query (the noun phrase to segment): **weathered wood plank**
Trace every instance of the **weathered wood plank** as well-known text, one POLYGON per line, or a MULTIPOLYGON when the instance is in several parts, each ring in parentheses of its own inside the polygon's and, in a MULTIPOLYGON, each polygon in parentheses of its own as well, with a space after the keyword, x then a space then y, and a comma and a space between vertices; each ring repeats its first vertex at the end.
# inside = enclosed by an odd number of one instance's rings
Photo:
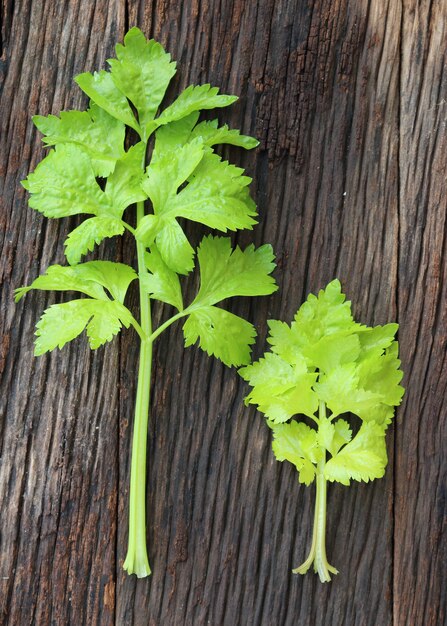
MULTIPOLYGON (((445 427, 445 380, 440 373, 445 355, 445 268, 442 264, 445 236, 445 55, 445 8, 438 4, 387 1, 299 0, 152 2, 108 0, 61 3, 3 0, 0 176, 3 201, 0 236, 2 282, 0 371, 1 381, 0 552, 1 624, 186 625, 267 624, 368 625, 444 623, 446 550, 439 545, 444 515, 445 462, 438 456, 445 427), (378 324, 399 316, 408 396, 396 422, 396 440, 389 434, 390 467, 385 478, 370 485, 329 488, 328 553, 341 574, 329 585, 321 585, 316 576, 296 577, 289 571, 305 557, 311 537, 313 492, 298 485, 293 469, 274 462, 267 430, 259 416, 241 402, 247 390, 237 375, 193 348, 183 352, 181 329, 173 326, 156 345, 148 462, 149 546, 153 576, 145 581, 125 576, 121 568, 126 549, 129 458, 138 346, 131 331, 93 356, 82 339, 49 357, 33 359, 30 341, 38 312, 57 298, 35 293, 17 308, 11 303, 12 288, 34 277, 50 263, 62 260, 62 243, 69 223, 46 220, 28 209, 19 182, 43 155, 29 116, 79 106, 84 100, 71 80, 77 72, 101 68, 116 42, 135 23, 166 46, 180 66, 171 94, 191 82, 210 82, 241 97, 237 105, 219 114, 220 119, 260 138, 261 146, 248 156, 232 150, 231 158, 249 169, 262 220, 256 230, 234 240, 272 243, 277 253, 279 292, 270 298, 234 302, 232 308, 255 322, 261 335, 256 352, 262 351, 268 317, 290 318, 309 290, 317 290, 336 275, 340 277, 361 321, 378 324)), ((134 258, 131 242, 108 240, 99 252, 107 258, 134 258)), ((198 241, 202 230, 190 227, 191 238, 198 241)), ((159 307, 156 320, 168 313, 159 307)))
MULTIPOLYGON (((0 486, 1 512, 0 623, 20 626, 28 624, 112 624, 115 616, 115 561, 117 485, 118 344, 92 356, 84 340, 76 342, 66 351, 35 359, 32 355, 32 342, 36 318, 45 307, 59 299, 44 293, 34 293, 16 308, 12 302, 12 289, 33 279, 49 264, 63 260, 63 242, 68 229, 67 221, 48 220, 27 208, 25 194, 19 183, 44 155, 40 142, 29 118, 34 113, 58 113, 62 108, 79 107, 83 99, 71 80, 85 66, 95 67, 103 63, 123 29, 123 6, 113 1, 95 6, 91 3, 7 2, 2 5, 7 17, 3 38, 1 111, 2 141, 0 164, 3 207, 1 213, 2 304, 1 327, 2 347, 0 412, 2 416, 0 486)), ((114 257, 113 244, 108 253, 114 257)))
POLYGON ((403 15, 401 87, 399 275, 399 317, 401 324, 402 359, 406 366, 406 381, 407 393, 402 411, 403 419, 396 426, 396 470, 394 614, 396 624, 423 624, 427 626, 447 623, 447 597, 445 584, 447 563, 446 524, 446 482, 445 443, 447 439, 446 296, 446 201, 447 141, 446 127, 447 113, 447 4, 439 3, 405 1, 403 15))

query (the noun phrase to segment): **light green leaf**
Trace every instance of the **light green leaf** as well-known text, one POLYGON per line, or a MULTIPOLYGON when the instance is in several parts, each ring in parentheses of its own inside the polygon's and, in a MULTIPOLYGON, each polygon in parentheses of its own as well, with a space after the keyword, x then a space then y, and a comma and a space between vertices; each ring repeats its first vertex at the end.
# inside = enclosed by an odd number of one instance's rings
POLYGON ((362 415, 362 420, 368 422, 373 421, 381 425, 385 425, 386 426, 390 424, 394 416, 395 408, 392 406, 386 404, 380 403, 370 409, 362 415))
MULTIPOLYGON (((196 168, 204 156, 204 149, 202 140, 200 138, 184 146, 178 148, 174 151, 166 152, 155 161, 151 163, 147 169, 147 176, 143 182, 143 188, 151 200, 154 208, 155 215, 165 216, 170 210, 171 205, 175 202, 177 191, 181 184, 187 180, 196 168)), ((171 210, 171 218, 177 217, 171 210)))
POLYGON ((362 327, 357 330, 362 352, 360 358, 362 359, 371 356, 371 352, 373 351, 377 354, 382 354, 384 349, 389 347, 393 341, 394 337, 398 330, 399 324, 391 323, 383 326, 369 327, 362 327))
POLYGON ((209 146, 220 144, 229 144, 247 149, 252 149, 259 145, 259 141, 252 137, 240 134, 240 130, 230 130, 226 124, 219 128, 218 125, 218 119, 215 120, 202 122, 193 128, 190 138, 201 137, 204 143, 209 146))
POLYGON ((107 60, 111 67, 112 78, 118 88, 134 105, 138 112, 140 127, 149 130, 148 124, 154 117, 159 107, 171 79, 176 72, 176 64, 170 61, 171 57, 166 53, 161 45, 153 40, 148 41, 138 28, 132 28, 126 35, 124 39, 124 45, 118 44, 116 48, 117 59, 107 60))
POLYGON ((275 352, 281 351, 288 334, 293 337, 293 346, 302 349, 306 347, 310 349, 324 337, 336 333, 344 333, 348 335, 354 333, 360 326, 354 322, 351 313, 350 302, 345 302, 345 295, 341 293, 341 286, 339 280, 334 280, 323 290, 317 296, 310 294, 305 302, 300 307, 291 325, 291 333, 282 332, 282 339, 273 337, 270 341, 275 352))
POLYGON ((92 73, 86 72, 75 77, 75 81, 78 85, 89 97, 89 98, 113 117, 123 122, 141 134, 139 125, 134 116, 126 97, 116 86, 110 73, 106 71, 101 71, 92 73))
POLYGON ((331 449, 335 433, 335 427, 333 423, 328 419, 324 417, 320 417, 318 421, 317 441, 319 445, 329 451, 331 449))
POLYGON ((272 445, 273 451, 277 460, 282 462, 286 460, 294 464, 300 474, 299 481, 309 486, 314 479, 316 471, 314 464, 318 462, 322 457, 322 452, 318 444, 316 432, 304 424, 293 420, 288 424, 269 424, 273 431, 274 439, 272 445))
POLYGON ((243 251, 238 247, 232 250, 230 238, 214 237, 210 235, 203 238, 198 249, 198 257, 201 279, 200 288, 193 304, 211 305, 233 296, 245 296, 268 295, 278 290, 274 280, 270 275, 275 267, 273 251, 271 245, 264 245, 256 250, 252 244, 243 251))
POLYGON ((125 264, 108 261, 91 261, 77 266, 71 269, 79 270, 83 270, 89 274, 96 282, 106 288, 110 293, 114 299, 123 304, 130 283, 137 278, 137 274, 133 268, 125 264))
POLYGON ((123 234, 124 228, 122 221, 116 218, 104 217, 93 217, 86 220, 82 223, 69 234, 65 242, 65 255, 70 265, 78 264, 82 256, 93 250, 95 244, 100 244, 104 238, 123 234))
POLYGON ((109 201, 113 208, 114 217, 121 218, 124 211, 129 205, 145 200, 147 197, 141 186, 144 174, 143 171, 143 166, 145 154, 145 143, 139 142, 130 148, 128 152, 120 159, 117 162, 114 171, 108 178, 105 193, 109 201))
POLYGON ((201 348, 210 355, 216 356, 227 366, 236 366, 247 364, 250 360, 251 345, 255 342, 256 331, 253 326, 245 320, 225 310, 212 306, 207 306, 199 309, 190 314, 183 327, 185 339, 185 347, 192 345, 198 340, 201 348))
POLYGON ((163 213, 165 217, 183 217, 222 231, 242 229, 251 229, 256 222, 253 218, 256 214, 255 206, 246 188, 251 181, 249 177, 243 175, 243 170, 225 162, 217 155, 210 152, 206 152, 190 178, 187 186, 166 203, 163 213))
POLYGON ((360 344, 358 336, 354 334, 347 335, 345 331, 341 331, 324 336, 315 343, 303 347, 302 352, 306 359, 309 367, 315 367, 324 372, 329 372, 343 364, 355 362, 358 357, 360 352, 360 344))
POLYGON ((290 419, 293 415, 302 414, 312 417, 318 408, 318 399, 312 387, 317 377, 316 373, 308 373, 304 360, 300 363, 293 366, 289 365, 277 355, 267 352, 259 361, 239 370, 239 374, 250 383, 253 389, 246 399, 247 403, 257 404, 260 411, 264 413, 272 422, 281 423, 290 419))
POLYGON ((359 377, 359 385, 375 393, 380 394, 382 403, 389 405, 399 405, 401 401, 404 391, 403 387, 399 384, 402 379, 403 373, 399 368, 401 363, 398 357, 398 342, 394 342, 385 350, 383 355, 373 355, 365 359, 360 362, 357 370, 359 377))
POLYGON ((43 314, 36 326, 35 356, 39 356, 58 347, 61 348, 67 343, 82 333, 92 316, 90 305, 89 307, 90 300, 75 300, 62 304, 51 305, 43 314))
POLYGON ((171 153, 175 154, 176 150, 183 147, 191 138, 191 132, 199 117, 199 112, 194 112, 189 115, 176 121, 172 122, 160 127, 155 134, 155 144, 151 161, 151 165, 155 164, 160 157, 167 153, 171 153))
POLYGON ((135 232, 135 236, 137 240, 142 242, 147 247, 151 246, 157 234, 163 227, 163 225, 158 217, 152 214, 148 214, 141 219, 135 232))
POLYGON ((296 377, 306 373, 307 369, 303 358, 299 366, 293 367, 277 355, 267 352, 262 358, 239 370, 240 376, 250 384, 254 389, 258 388, 268 394, 276 395, 294 387, 296 383, 296 377))
POLYGON ((87 326, 87 333, 91 349, 96 349, 113 338, 120 330, 123 324, 127 328, 131 325, 132 316, 130 312, 127 308, 117 301, 102 303, 97 303, 93 301, 90 304, 93 316, 87 326))
POLYGON ((27 293, 31 290, 37 289, 48 291, 77 291, 85 294, 97 299, 108 300, 102 285, 95 280, 95 275, 90 272, 87 263, 73 267, 67 267, 56 265, 48 267, 45 274, 38 277, 27 287, 22 287, 15 290, 15 301, 17 302, 27 293))
POLYGON ((52 305, 45 311, 36 327, 35 355, 39 356, 57 347, 61 348, 69 341, 80 335, 86 326, 91 348, 95 349, 106 342, 112 339, 114 335, 118 333, 122 325, 129 327, 132 317, 130 313, 124 306, 117 302, 84 299, 75 300, 62 304, 52 305))
POLYGON ((154 298, 172 305, 179 311, 183 311, 183 302, 180 282, 177 274, 168 267, 164 262, 156 246, 153 246, 150 253, 146 253, 145 258, 146 266, 150 273, 141 275, 140 282, 144 289, 154 298))
POLYGON ((252 216, 256 214, 256 208, 249 195, 247 187, 251 179, 242 175, 242 170, 221 161, 220 157, 212 154, 209 148, 204 149, 201 138, 197 138, 173 151, 164 152, 147 170, 147 176, 142 187, 152 201, 155 215, 161 220, 157 225, 156 242, 165 263, 175 272, 185 274, 193 268, 193 252, 181 228, 176 221, 176 217, 184 217, 224 231, 228 229, 250 228, 254 222, 252 216), (178 192, 179 187, 186 182, 186 186, 178 192), (180 246, 178 251, 175 246, 180 246))
POLYGON ((341 291, 341 285, 339 280, 335 279, 328 284, 325 289, 320 290, 317 296, 309 294, 307 300, 300 308, 295 318, 298 325, 301 322, 306 327, 311 320, 314 328, 310 335, 316 334, 321 336, 342 330, 347 330, 356 329, 358 325, 353 321, 351 313, 351 303, 345 300, 345 296, 341 291))
POLYGON ((33 121, 36 126, 44 135, 43 141, 47 146, 70 143, 82 148, 91 159, 93 169, 96 176, 106 177, 113 171, 116 162, 124 153, 125 125, 92 102, 88 111, 62 111, 59 118, 53 115, 45 117, 39 115, 33 116, 33 121))
POLYGON ((20 300, 29 290, 34 289, 62 291, 78 291, 97 299, 108 301, 108 297, 105 293, 103 287, 107 289, 115 299, 122 303, 124 299, 129 285, 137 276, 134 270, 128 265, 106 261, 91 261, 79 265, 66 267, 58 265, 49 266, 45 275, 40 276, 28 287, 23 287, 16 290, 15 295, 16 301, 20 300))
POLYGON ((327 375, 321 375, 319 381, 313 386, 320 399, 325 402, 334 415, 351 412, 357 415, 361 418, 377 405, 381 402, 382 396, 372 391, 363 389, 360 385, 357 370, 355 363, 349 363, 340 366, 336 369, 331 370, 327 375))
POLYGON ((208 83, 204 85, 196 86, 192 85, 185 89, 175 101, 163 111, 163 113, 154 121, 159 126, 178 120, 187 116, 196 111, 211 109, 229 106, 238 99, 236 96, 223 95, 219 95, 219 88, 211 87, 208 83))
POLYGON ((272 347, 272 352, 277 354, 287 362, 291 364, 297 363, 303 361, 303 352, 300 338, 291 328, 287 323, 277 320, 268 320, 267 324, 268 324, 270 331, 267 341, 272 347))
POLYGON ((349 442, 352 436, 352 432, 349 425, 345 420, 339 419, 334 422, 326 418, 320 418, 317 435, 317 440, 320 446, 330 452, 331 456, 335 456, 342 446, 349 442))
POLYGON ((194 250, 185 235, 182 229, 175 219, 165 223, 162 229, 157 233, 156 241, 158 249, 164 261, 168 267, 177 273, 182 274, 188 274, 194 267, 194 250))
POLYGON ((333 457, 337 454, 341 447, 350 441, 352 437, 352 432, 349 423, 345 420, 339 419, 333 422, 334 432, 333 439, 331 443, 331 447, 327 449, 333 457))
POLYGON ((357 435, 333 457, 327 463, 325 467, 325 477, 330 481, 335 481, 346 485, 350 485, 350 479, 367 482, 376 478, 380 478, 384 475, 387 462, 387 458, 385 442, 385 428, 373 422, 363 424, 357 435))
POLYGON ((58 146, 56 150, 52 150, 22 184, 31 194, 29 205, 47 217, 64 217, 84 213, 96 215, 100 214, 111 214, 112 210, 109 200, 96 182, 95 175, 89 157, 81 148, 71 144, 63 144, 58 146))

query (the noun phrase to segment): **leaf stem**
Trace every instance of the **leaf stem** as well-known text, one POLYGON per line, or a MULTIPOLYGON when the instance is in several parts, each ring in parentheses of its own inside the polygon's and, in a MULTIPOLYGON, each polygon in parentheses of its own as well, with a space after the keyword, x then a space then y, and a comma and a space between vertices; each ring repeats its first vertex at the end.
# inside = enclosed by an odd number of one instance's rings
MULTIPOLYGON (((301 566, 293 570, 294 573, 305 574, 313 563, 314 571, 318 573, 321 582, 329 582, 331 579, 330 573, 337 574, 338 572, 335 568, 328 563, 326 553, 326 517, 327 495, 327 482, 324 473, 326 462, 326 450, 323 448, 323 456, 317 465, 316 480, 316 496, 314 522, 312 543, 308 558, 301 566)), ((320 402, 319 411, 319 418, 322 423, 326 418, 326 407, 324 402, 320 402)))
POLYGON ((190 312, 188 308, 183 311, 179 312, 162 324, 148 337, 147 341, 152 343, 160 334, 176 321, 181 318, 187 316, 190 312))
POLYGON ((147 341, 147 338, 141 326, 133 316, 132 317, 130 321, 131 324, 138 334, 142 342, 143 341, 147 341))
MULTIPOLYGON (((150 299, 140 283, 139 294, 140 294, 141 328, 145 338, 141 342, 138 378, 132 451, 129 509, 129 533, 127 554, 123 567, 130 574, 134 573, 139 577, 144 577, 151 574, 147 553, 146 536, 146 460, 152 359, 152 340, 148 340, 152 333, 150 299)), ((144 261, 145 248, 143 243, 136 241, 139 276, 147 272, 144 261)), ((139 202, 137 206, 137 225, 144 215, 144 202, 139 202)))
MULTIPOLYGON (((135 229, 129 224, 125 221, 121 219, 122 220, 120 220, 124 228, 128 230, 129 232, 135 236, 136 234, 136 229, 135 229)), ((143 204, 142 202, 141 204, 143 204)))

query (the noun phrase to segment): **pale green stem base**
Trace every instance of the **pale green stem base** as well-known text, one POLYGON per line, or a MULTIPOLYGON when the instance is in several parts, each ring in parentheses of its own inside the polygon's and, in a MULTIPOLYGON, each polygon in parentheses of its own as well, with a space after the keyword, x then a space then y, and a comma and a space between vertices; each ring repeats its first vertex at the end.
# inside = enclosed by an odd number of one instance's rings
POLYGON ((134 427, 132 453, 130 492, 129 505, 129 534, 127 555, 123 567, 130 574, 134 573, 139 577, 144 577, 151 574, 147 553, 146 538, 146 457, 150 391, 150 386, 152 351, 152 344, 146 341, 141 344, 140 358, 134 427))
MULTIPOLYGON (((308 557, 302 565, 292 571, 294 573, 305 574, 313 564, 314 570, 319 576, 321 582, 329 582, 331 579, 330 573, 337 574, 339 571, 328 563, 326 553, 326 515, 327 493, 327 481, 324 475, 326 460, 324 457, 317 465, 316 482, 316 496, 314 522, 312 542, 308 557)), ((325 407, 323 402, 320 407, 320 416, 325 416, 325 407)))

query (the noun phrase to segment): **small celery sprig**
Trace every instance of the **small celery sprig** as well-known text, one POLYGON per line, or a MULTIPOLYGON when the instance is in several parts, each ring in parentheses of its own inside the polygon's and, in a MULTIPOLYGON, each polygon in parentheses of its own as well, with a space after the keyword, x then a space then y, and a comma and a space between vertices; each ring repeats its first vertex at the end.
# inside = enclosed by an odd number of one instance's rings
POLYGON ((86 330, 92 350, 112 339, 123 327, 133 326, 141 340, 132 453, 129 513, 129 537, 124 569, 141 577, 151 574, 146 547, 146 450, 153 341, 174 322, 182 318, 185 347, 198 342, 201 348, 229 366, 247 365, 256 333, 251 323, 215 305, 228 297, 268 295, 277 289, 273 278, 274 258, 271 245, 232 249, 229 238, 206 236, 198 246, 197 257, 200 273, 200 289, 191 303, 185 307, 179 277, 194 269, 196 254, 177 219, 185 218, 224 232, 253 228, 257 210, 248 190, 249 176, 214 153, 213 146, 226 143, 250 149, 259 142, 215 121, 198 121, 200 111, 231 105, 237 97, 218 94, 219 89, 205 85, 189 87, 159 114, 160 105, 176 67, 160 44, 147 40, 139 29, 132 28, 116 48, 117 59, 108 60, 111 70, 77 75, 76 82, 90 98, 88 111, 65 111, 58 116, 34 116, 33 122, 44 135, 44 144, 54 147, 22 185, 30 192, 29 205, 51 219, 86 213, 90 216, 70 233, 65 242, 65 253, 69 266, 53 265, 30 285, 16 290, 16 302, 31 289, 77 291, 87 297, 49 306, 36 326, 35 356, 63 346, 86 330), (81 262, 81 258, 106 238, 123 234, 126 229, 135 238, 138 266, 137 271, 128 265, 106 261, 81 262), (152 328, 151 299, 173 306, 178 311, 156 329, 152 328), (136 280, 139 286, 140 320, 123 304, 130 284, 136 280), (126 151, 124 145, 126 126, 137 132, 138 140, 126 151), (155 142, 148 162, 148 140, 155 132, 155 142), (124 219, 124 210, 136 204, 136 213, 124 219))
POLYGON ((391 323, 384 326, 368 327, 357 323, 352 319, 350 302, 346 301, 339 280, 334 280, 316 296, 311 294, 297 312, 291 325, 275 320, 269 320, 271 352, 266 353, 260 360, 238 371, 253 388, 245 402, 258 405, 258 409, 267 416, 267 422, 273 432, 273 451, 278 461, 286 460, 294 464, 299 473, 299 482, 309 485, 316 480, 316 500, 312 544, 308 558, 294 573, 305 574, 312 565, 323 583, 331 580, 330 574, 339 573, 327 561, 325 539, 327 481, 349 485, 351 479, 366 482, 383 476, 387 462, 385 434, 404 393, 403 387, 399 384, 402 378, 398 356, 398 342, 394 340, 399 325, 391 323), (339 416, 350 412, 361 419, 360 429, 353 438, 350 423, 339 416), (314 423, 314 428, 291 417, 296 415, 308 416, 314 423))

